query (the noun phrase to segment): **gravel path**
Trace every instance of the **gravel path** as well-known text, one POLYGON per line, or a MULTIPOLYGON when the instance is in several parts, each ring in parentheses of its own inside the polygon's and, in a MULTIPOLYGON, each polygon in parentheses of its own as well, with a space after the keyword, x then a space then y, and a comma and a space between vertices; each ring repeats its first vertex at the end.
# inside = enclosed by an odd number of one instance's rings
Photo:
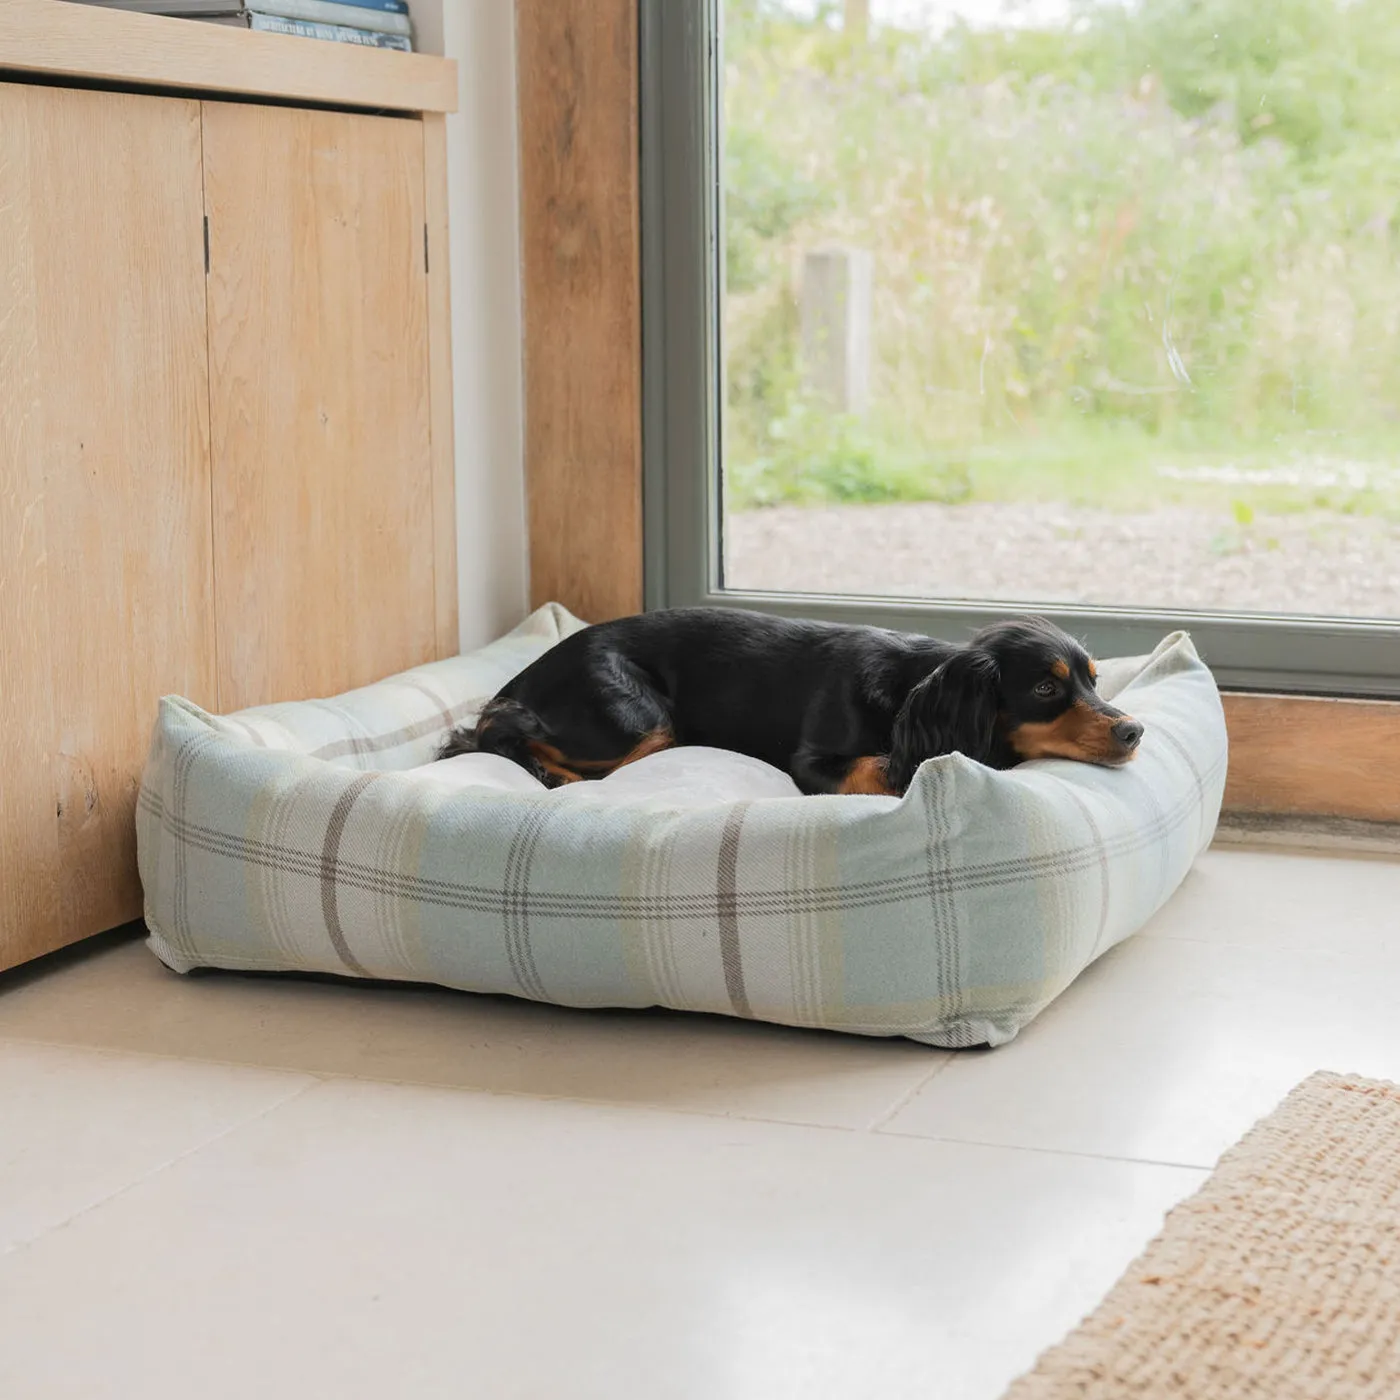
POLYGON ((813 507, 782 507, 731 514, 726 527, 726 585, 733 588, 1043 602, 1080 602, 1142 607, 1175 607, 1400 618, 1400 523, 1324 512, 1264 517, 1241 527, 1230 514, 1179 506, 1132 514, 1041 503, 914 504, 813 507))

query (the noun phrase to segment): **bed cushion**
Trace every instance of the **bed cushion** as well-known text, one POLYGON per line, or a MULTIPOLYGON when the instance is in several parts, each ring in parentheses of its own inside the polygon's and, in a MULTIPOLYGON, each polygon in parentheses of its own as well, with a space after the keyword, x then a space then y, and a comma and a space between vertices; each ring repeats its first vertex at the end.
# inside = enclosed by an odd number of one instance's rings
POLYGON ((997 773, 957 754, 926 762, 903 799, 867 796, 800 797, 785 774, 738 755, 686 749, 656 755, 603 781, 547 792, 516 766, 483 754, 435 765, 430 759, 448 728, 470 718, 504 681, 582 623, 550 604, 497 643, 336 698, 213 716, 179 697, 162 701, 137 810, 139 858, 152 951, 172 969, 291 970, 430 983, 581 1007, 669 1007, 959 1047, 1007 1042, 1099 955, 1141 927, 1175 890, 1216 828, 1226 768, 1226 732, 1216 685, 1184 633, 1168 636, 1150 657, 1102 663, 1101 689, 1147 725, 1138 760, 1118 771, 1052 759, 997 773))

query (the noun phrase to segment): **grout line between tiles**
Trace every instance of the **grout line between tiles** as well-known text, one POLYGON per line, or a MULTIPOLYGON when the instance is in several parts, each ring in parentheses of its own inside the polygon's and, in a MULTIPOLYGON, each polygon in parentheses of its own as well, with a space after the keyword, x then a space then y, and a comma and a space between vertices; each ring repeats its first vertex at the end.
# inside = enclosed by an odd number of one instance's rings
POLYGON ((307 1081, 261 1109, 227 1126, 205 1139, 174 1155, 115 1190, 91 1202, 33 1235, 16 1241, 0 1250, 0 1267, 8 1257, 24 1252, 57 1231, 63 1230, 85 1216, 104 1207, 181 1162, 233 1134, 256 1123, 320 1086, 321 1080, 302 1075, 307 1081))
POLYGON ((414 1088, 534 1102, 573 1104, 638 1112, 659 1112, 701 1118, 833 1131, 851 1134, 869 1131, 859 1125, 718 1110, 656 1102, 604 1098, 564 1093, 550 1093, 430 1080, 344 1072, 135 1049, 54 1040, 0 1033, 0 1043, 27 1044, 108 1056, 143 1058, 171 1063, 204 1065, 273 1075, 280 1074, 313 1079, 318 1085, 341 1082, 414 1088))
POLYGON ((866 1132, 878 1133, 903 1110, 931 1082, 950 1067, 955 1058, 955 1052, 943 1052, 943 1059, 931 1069, 903 1094, 895 1102, 887 1111, 878 1116, 867 1126, 866 1132))
POLYGON ((54 1039, 45 1036, 25 1035, 0 1031, 0 1045, 35 1046, 105 1056, 156 1060, 169 1063, 204 1065, 238 1069, 256 1073, 322 1078, 329 1077, 315 1071, 294 1067, 215 1058, 206 1056, 182 1055, 154 1050, 95 1044, 88 1042, 54 1039))
POLYGON ((956 1059, 954 1052, 925 1075, 884 1117, 868 1127, 709 1110, 673 1105, 560 1094, 547 1094, 409 1079, 399 1079, 252 1064, 244 1062, 180 1056, 160 1052, 93 1046, 0 1034, 0 1043, 31 1044, 108 1056, 141 1058, 187 1064, 202 1064, 267 1073, 293 1075, 308 1081, 267 1107, 164 1162, 141 1177, 30 1238, 0 1251, 0 1260, 122 1194, 178 1162, 321 1087, 339 1082, 406 1087, 541 1103, 569 1104, 639 1113, 660 1113, 687 1117, 877 1137, 1135 1165, 1143 1165, 1209 1173, 1216 1165, 991 1141, 981 1139, 903 1132, 882 1126, 956 1059))
POLYGON ((1131 1165, 1142 1165, 1209 1173, 1214 1170, 1217 1163, 1207 1165, 1197 1162, 1175 1161, 1149 1157, 1142 1157, 1022 1144, 988 1141, 979 1139, 920 1134, 881 1129, 878 1136, 940 1143, 1109 1162, 1131 1165))

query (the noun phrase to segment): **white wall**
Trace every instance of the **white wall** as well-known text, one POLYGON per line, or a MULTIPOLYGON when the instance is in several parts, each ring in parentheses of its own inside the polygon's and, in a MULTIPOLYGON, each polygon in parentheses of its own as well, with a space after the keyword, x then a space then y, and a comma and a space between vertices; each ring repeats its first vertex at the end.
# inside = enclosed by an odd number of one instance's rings
POLYGON ((419 49, 455 58, 459 72, 459 110, 448 119, 460 627, 462 648, 471 649, 509 629, 524 615, 529 600, 524 488, 518 165, 513 0, 411 0, 419 49))

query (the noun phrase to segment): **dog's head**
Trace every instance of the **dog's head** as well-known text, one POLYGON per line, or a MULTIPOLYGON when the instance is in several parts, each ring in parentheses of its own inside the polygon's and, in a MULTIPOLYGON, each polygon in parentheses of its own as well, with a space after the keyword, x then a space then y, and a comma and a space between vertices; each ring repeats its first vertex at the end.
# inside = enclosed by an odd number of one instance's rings
POLYGON ((1075 640, 1043 618, 1009 620, 986 627, 911 690, 895 722, 889 769, 891 783, 902 790, 924 758, 957 751, 981 762, 1001 767, 1029 759, 1056 757, 1118 767, 1135 757, 1144 726, 1098 697, 1095 663, 1075 640))

